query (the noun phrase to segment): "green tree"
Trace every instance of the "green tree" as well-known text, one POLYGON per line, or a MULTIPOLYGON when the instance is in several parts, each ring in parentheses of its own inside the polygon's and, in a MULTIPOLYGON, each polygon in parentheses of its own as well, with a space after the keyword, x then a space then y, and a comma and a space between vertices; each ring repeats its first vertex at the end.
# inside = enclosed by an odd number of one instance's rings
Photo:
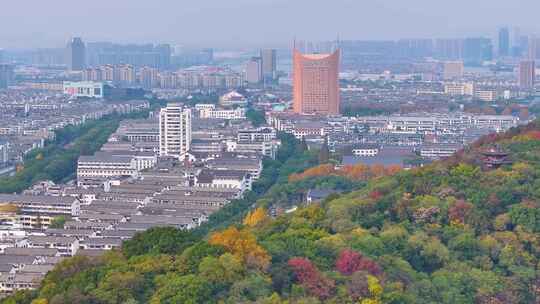
POLYGON ((328 145, 328 139, 326 136, 324 143, 321 148, 319 152, 319 164, 325 164, 329 162, 330 158, 330 153, 328 145))
POLYGON ((202 260, 199 266, 199 276, 214 286, 219 286, 222 288, 231 284, 242 277, 245 270, 240 260, 236 257, 229 253, 225 253, 218 258, 214 257, 207 257, 202 260))
POLYGON ((112 304, 117 303, 123 303, 129 300, 133 300, 141 297, 141 287, 143 287, 144 279, 142 275, 134 272, 112 272, 107 275, 99 284, 97 289, 92 292, 96 297, 98 299, 104 303, 108 303, 112 304))
POLYGON ((66 217, 62 215, 62 216, 55 217, 51 222, 49 226, 49 228, 58 229, 63 229, 66 221, 66 217))
POLYGON ((122 249, 124 254, 129 257, 137 255, 148 254, 179 254, 186 248, 192 245, 198 238, 190 232, 170 227, 160 227, 158 228, 152 228, 144 233, 140 233, 128 241, 124 242, 122 249))
POLYGON ((262 125, 266 124, 266 120, 264 111, 259 111, 251 107, 250 106, 246 112, 246 116, 251 122, 254 127, 258 127, 262 125))
POLYGON ((265 277, 260 274, 252 274, 242 280, 237 281, 231 286, 229 294, 229 301, 236 303, 244 303, 249 301, 253 302, 263 298, 271 296, 272 292, 272 286, 270 278, 265 277))
POLYGON ((156 284, 158 288, 150 300, 150 304, 174 304, 181 303, 185 304, 216 303, 215 299, 211 297, 211 285, 203 279, 194 275, 178 276, 173 273, 156 278, 156 284))

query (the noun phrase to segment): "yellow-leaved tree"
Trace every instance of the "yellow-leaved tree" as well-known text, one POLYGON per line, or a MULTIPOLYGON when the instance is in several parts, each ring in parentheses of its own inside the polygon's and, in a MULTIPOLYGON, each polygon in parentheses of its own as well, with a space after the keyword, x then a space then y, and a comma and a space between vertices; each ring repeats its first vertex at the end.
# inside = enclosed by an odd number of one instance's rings
POLYGON ((223 246, 225 250, 236 256, 239 260, 244 262, 247 267, 255 268, 261 270, 266 270, 270 263, 270 257, 263 247, 258 245, 255 237, 249 230, 239 230, 235 227, 230 227, 221 232, 216 232, 211 235, 209 241, 210 244, 223 246))
POLYGON ((370 293, 371 298, 362 299, 360 303, 361 304, 380 304, 381 302, 381 298, 383 290, 383 289, 378 278, 372 275, 368 275, 367 277, 368 285, 368 289, 370 293))
POLYGON ((249 212, 244 219, 243 223, 247 226, 252 227, 256 226, 258 224, 266 218, 266 211, 264 208, 260 207, 250 212, 249 212))

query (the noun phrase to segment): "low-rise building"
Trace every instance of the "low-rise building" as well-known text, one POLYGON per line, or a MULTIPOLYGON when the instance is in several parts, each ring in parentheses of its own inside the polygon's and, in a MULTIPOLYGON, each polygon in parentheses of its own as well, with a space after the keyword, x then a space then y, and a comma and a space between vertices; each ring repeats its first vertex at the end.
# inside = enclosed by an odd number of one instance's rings
POLYGON ((113 156, 115 155, 101 153, 93 156, 80 156, 78 160, 77 173, 77 178, 79 182, 84 179, 89 178, 125 177, 135 176, 137 172, 137 162, 132 156, 113 156))
POLYGON ((275 158, 280 143, 277 141, 250 142, 243 142, 237 141, 229 140, 225 142, 226 146, 226 151, 229 152, 245 153, 249 154, 250 153, 255 153, 272 158, 275 158))
POLYGON ((58 250, 60 256, 74 256, 79 248, 79 240, 74 237, 52 236, 44 236, 30 235, 26 241, 27 247, 32 248, 53 248, 58 250))
POLYGON ((245 108, 229 109, 209 109, 205 108, 200 110, 199 111, 199 118, 204 119, 218 119, 235 120, 246 119, 246 112, 245 108))
POLYGON ((355 144, 357 145, 353 145, 352 150, 351 148, 352 155, 359 156, 376 156, 379 152, 380 147, 378 145, 372 144, 355 144))
POLYGON ((11 293, 18 290, 29 289, 37 289, 40 285, 41 281, 43 280, 44 276, 43 274, 35 273, 25 273, 23 274, 19 273, 11 274, 8 273, 0 275, 0 292, 5 293, 11 293))
POLYGON ((124 239, 111 237, 104 238, 106 237, 92 237, 84 239, 80 243, 80 249, 91 250, 110 250, 120 248, 124 239))
POLYGON ((245 106, 247 105, 248 101, 243 95, 235 91, 231 91, 231 92, 221 96, 219 102, 222 106, 232 106, 236 105, 245 106))
POLYGON ((64 94, 74 97, 102 98, 104 98, 104 84, 101 82, 84 81, 82 82, 63 82, 63 90, 64 94))
POLYGON ((262 163, 262 159, 258 158, 215 158, 217 159, 212 159, 206 162, 206 166, 211 169, 216 170, 221 170, 244 171, 249 173, 252 179, 256 180, 259 178, 263 168, 262 163))
POLYGON ((47 228, 56 217, 63 216, 71 217, 80 215, 80 202, 78 198, 69 196, 52 196, 38 195, 34 196, 28 195, 12 195, 0 194, 0 202, 3 204, 13 205, 17 207, 17 214, 15 223, 24 229, 38 229, 47 228))
POLYGON ((475 92, 474 84, 472 83, 446 83, 444 86, 444 93, 451 96, 473 96, 475 92))
POLYGON ((224 188, 238 189, 242 194, 246 191, 251 190, 252 179, 249 173, 243 171, 223 170, 219 170, 203 169, 196 178, 196 182, 195 185, 199 187, 224 188))
POLYGON ((276 139, 277 135, 276 130, 270 127, 261 127, 261 128, 245 130, 239 130, 237 136, 237 140, 240 142, 256 142, 271 141, 276 139))
POLYGON ((420 147, 420 156, 433 159, 438 159, 448 157, 452 155, 463 147, 461 145, 453 144, 425 144, 420 147))
POLYGON ((475 93, 475 97, 480 100, 483 101, 488 102, 492 102, 498 99, 499 97, 499 95, 497 91, 495 90, 476 90, 475 93))

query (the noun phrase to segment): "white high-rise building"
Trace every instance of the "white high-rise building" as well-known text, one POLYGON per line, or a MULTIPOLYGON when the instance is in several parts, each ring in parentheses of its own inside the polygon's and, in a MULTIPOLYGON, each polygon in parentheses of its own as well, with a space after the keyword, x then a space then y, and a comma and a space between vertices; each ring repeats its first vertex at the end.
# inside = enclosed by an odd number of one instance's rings
POLYGON ((167 107, 161 109, 159 118, 160 130, 160 156, 172 156, 184 160, 186 153, 190 150, 192 135, 192 115, 190 109, 185 109, 179 104, 168 104, 167 107))

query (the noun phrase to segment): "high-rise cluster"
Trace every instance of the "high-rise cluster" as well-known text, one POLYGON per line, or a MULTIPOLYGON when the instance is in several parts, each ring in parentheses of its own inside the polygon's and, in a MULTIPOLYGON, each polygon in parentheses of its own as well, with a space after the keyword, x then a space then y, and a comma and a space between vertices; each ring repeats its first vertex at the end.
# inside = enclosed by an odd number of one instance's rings
POLYGON ((253 84, 257 84, 261 83, 268 84, 274 83, 277 79, 277 58, 275 49, 264 49, 260 51, 260 56, 256 57, 252 57, 246 64, 246 82, 253 84))

